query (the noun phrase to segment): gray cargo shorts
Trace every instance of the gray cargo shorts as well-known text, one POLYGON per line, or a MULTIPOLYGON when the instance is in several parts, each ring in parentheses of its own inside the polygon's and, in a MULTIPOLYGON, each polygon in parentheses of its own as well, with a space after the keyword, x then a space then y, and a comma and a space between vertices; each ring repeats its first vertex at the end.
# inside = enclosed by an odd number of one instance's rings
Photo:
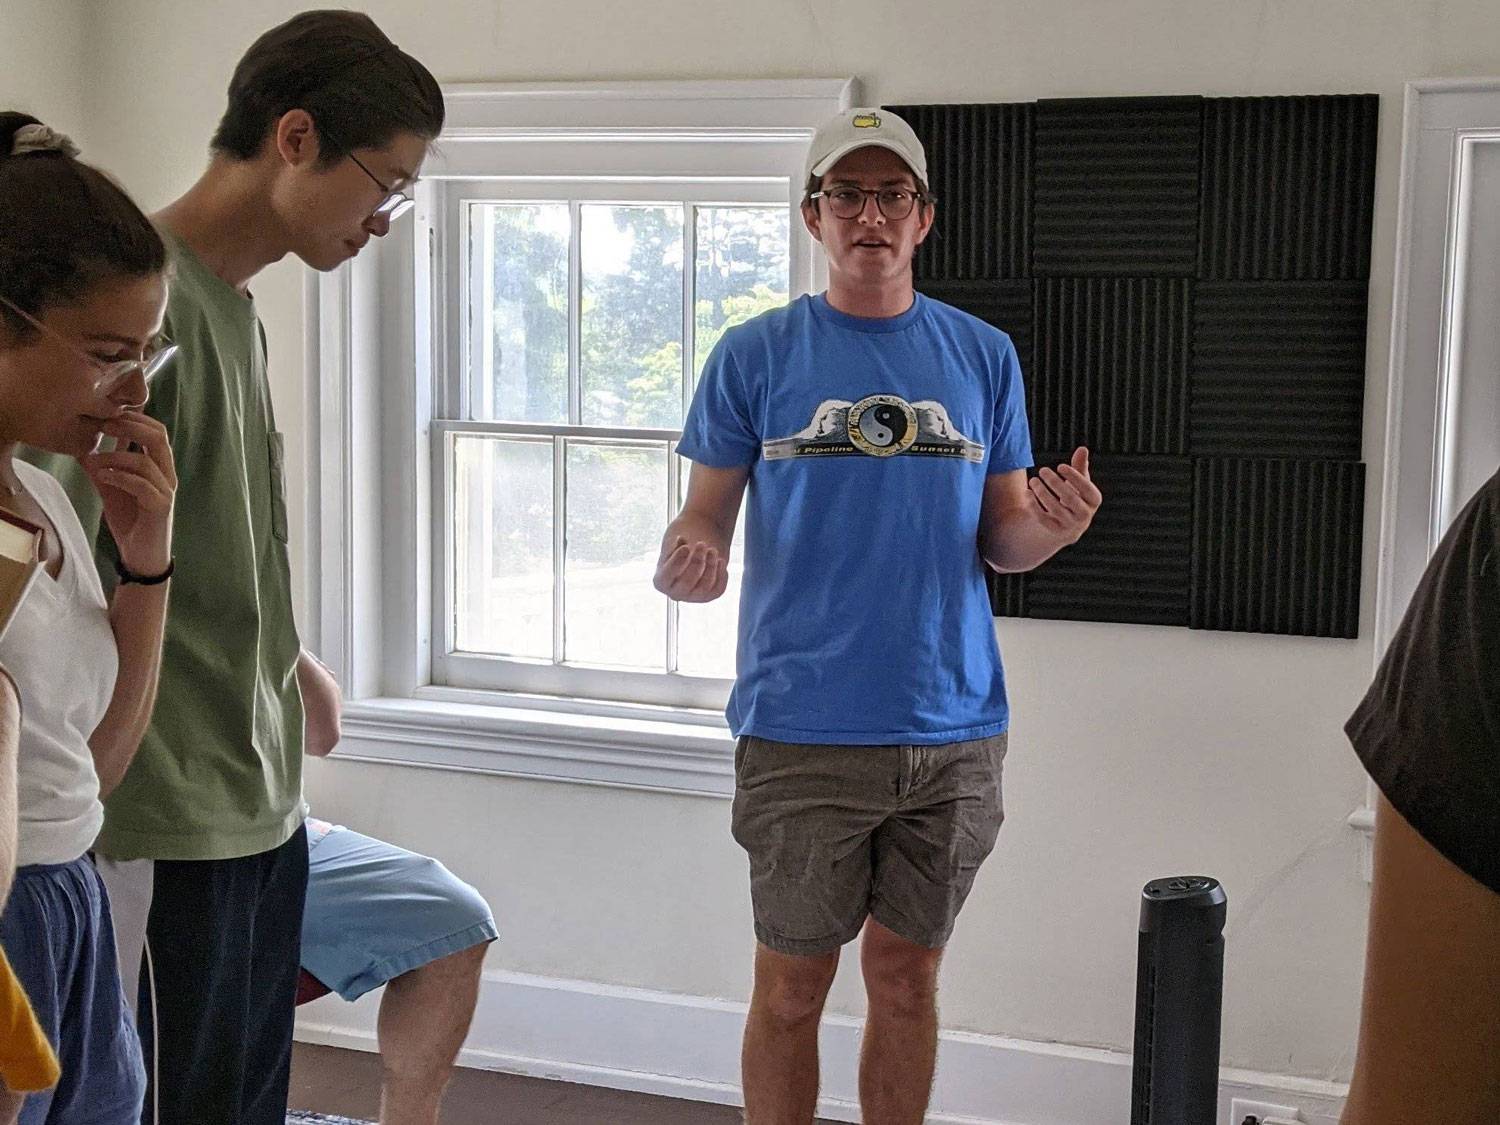
POLYGON ((738 739, 735 764, 737 785, 732 811, 732 834, 749 855, 755 932, 758 940, 772 950, 799 956, 830 953, 858 936, 868 916, 917 945, 935 949, 946 945, 979 867, 992 850, 1004 818, 1000 777, 1009 739, 1005 733, 978 740, 936 745, 857 746, 779 743, 747 735, 738 739))

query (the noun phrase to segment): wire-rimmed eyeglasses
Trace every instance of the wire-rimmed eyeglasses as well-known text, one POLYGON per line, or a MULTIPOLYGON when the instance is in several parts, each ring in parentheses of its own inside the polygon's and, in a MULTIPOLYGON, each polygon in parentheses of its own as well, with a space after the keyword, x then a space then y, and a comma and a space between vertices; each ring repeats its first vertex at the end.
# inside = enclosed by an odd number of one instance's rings
MULTIPOLYGON (((404 215, 415 205, 415 201, 404 192, 386 184, 349 150, 345 154, 386 194, 371 215, 382 215, 392 222, 404 215)), ((342 142, 320 123, 316 126, 330 140, 342 147, 342 142)))

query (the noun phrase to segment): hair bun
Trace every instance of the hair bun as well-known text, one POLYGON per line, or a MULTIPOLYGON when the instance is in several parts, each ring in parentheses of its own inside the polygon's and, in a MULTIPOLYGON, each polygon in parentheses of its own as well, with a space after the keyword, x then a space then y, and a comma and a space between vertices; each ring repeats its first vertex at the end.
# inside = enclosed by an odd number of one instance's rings
POLYGON ((67 136, 42 123, 33 123, 21 126, 13 135, 9 155, 14 156, 49 153, 56 153, 75 159, 80 153, 78 146, 67 136))

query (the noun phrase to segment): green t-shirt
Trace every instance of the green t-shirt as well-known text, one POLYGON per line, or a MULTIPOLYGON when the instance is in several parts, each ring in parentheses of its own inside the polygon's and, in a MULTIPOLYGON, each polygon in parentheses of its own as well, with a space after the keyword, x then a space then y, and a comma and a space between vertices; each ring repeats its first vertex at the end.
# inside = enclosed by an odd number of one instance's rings
MULTIPOLYGON (((302 796, 303 712, 294 670, 300 650, 291 604, 281 433, 276 432, 267 377, 264 335, 252 301, 212 273, 184 244, 168 235, 176 268, 164 331, 181 349, 168 368, 153 380, 147 413, 163 422, 170 436, 178 478, 172 547, 175 558, 158 698, 150 727, 121 785, 105 800, 105 822, 96 849, 113 859, 214 860, 271 851, 289 839, 307 813, 302 796)), ((73 460, 47 456, 42 463, 63 481, 95 546, 99 572, 112 584, 116 547, 101 524, 99 499, 73 460)))

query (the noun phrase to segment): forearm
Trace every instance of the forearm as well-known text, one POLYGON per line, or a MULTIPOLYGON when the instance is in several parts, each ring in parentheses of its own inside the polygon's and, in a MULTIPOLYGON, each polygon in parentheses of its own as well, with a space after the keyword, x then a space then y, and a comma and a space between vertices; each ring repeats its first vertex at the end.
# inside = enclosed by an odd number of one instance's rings
POLYGON ((1075 537, 1063 535, 1045 525, 1040 517, 1040 510, 1034 507, 1017 507, 1004 510, 981 526, 979 537, 979 551, 984 562, 995 571, 1002 573, 1018 573, 1031 570, 1045 562, 1063 548, 1077 541, 1075 537))
POLYGON ((18 821, 17 772, 20 723, 20 706, 18 693, 8 672, 0 668, 0 910, 6 902, 16 869, 18 842, 18 821))
POLYGON ((151 718, 157 693, 170 581, 156 585, 120 584, 111 600, 110 617, 119 656, 119 671, 110 705, 89 741, 100 783, 101 796, 107 795, 119 785, 136 753, 151 718))

